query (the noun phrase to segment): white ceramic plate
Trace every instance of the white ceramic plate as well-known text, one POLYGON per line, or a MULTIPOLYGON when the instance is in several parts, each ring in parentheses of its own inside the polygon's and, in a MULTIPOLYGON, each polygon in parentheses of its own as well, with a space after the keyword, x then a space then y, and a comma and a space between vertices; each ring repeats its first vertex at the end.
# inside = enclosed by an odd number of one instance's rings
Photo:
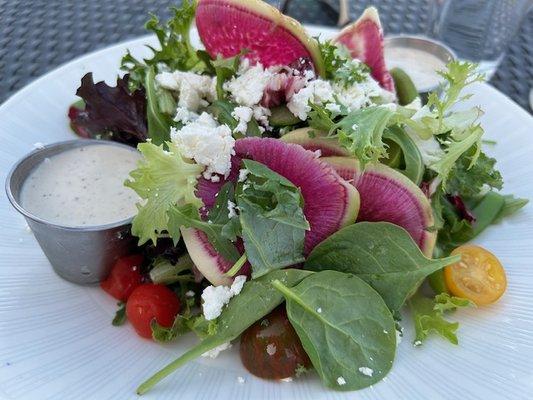
MULTIPOLYGON (((324 389, 315 375, 287 383, 268 382, 254 378, 243 369, 235 349, 221 354, 216 360, 201 359, 182 368, 146 395, 146 399, 354 399, 533 399, 533 210, 529 205, 524 211, 482 234, 477 241, 498 255, 506 268, 509 281, 507 294, 494 306, 458 312, 454 317, 460 321, 459 347, 435 338, 418 348, 412 347, 413 334, 410 320, 405 320, 406 335, 399 347, 394 367, 386 379, 373 387, 359 392, 342 393, 324 389), (245 383, 239 383, 237 377, 245 377, 245 383)), ((56 276, 22 218, 9 205, 3 193, 0 198, 0 397, 8 399, 121 399, 137 398, 133 391, 140 382, 180 354, 195 341, 188 337, 172 345, 162 346, 138 337, 130 326, 115 328, 110 323, 116 309, 115 302, 99 289, 75 286, 56 276)), ((44 76, 19 92, 0 107, 0 180, 4 181, 8 171, 14 162, 32 149, 35 142, 49 143, 75 137, 68 128, 67 107, 73 102, 80 79, 86 72, 93 71, 96 79, 113 83, 121 57, 128 47, 137 55, 147 54, 142 45, 151 39, 144 37, 84 56, 44 76)), ((483 84, 475 87, 471 103, 480 104, 486 112, 483 121, 488 137, 499 143, 487 150, 496 156, 506 182, 505 191, 533 199, 533 119, 512 101, 491 87, 483 84)), ((330 35, 334 31, 310 27, 311 34, 330 35)))

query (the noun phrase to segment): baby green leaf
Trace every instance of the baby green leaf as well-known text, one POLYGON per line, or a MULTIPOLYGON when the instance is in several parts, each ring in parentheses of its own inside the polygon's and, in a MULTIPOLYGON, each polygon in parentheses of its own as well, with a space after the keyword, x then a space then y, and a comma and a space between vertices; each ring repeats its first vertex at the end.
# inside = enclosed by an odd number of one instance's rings
POLYGON ((180 207, 172 206, 168 212, 168 230, 172 238, 179 237, 180 229, 187 228, 194 228, 203 231, 206 235, 209 241, 218 252, 226 259, 231 262, 235 262, 239 259, 240 255, 234 244, 226 237, 222 233, 225 225, 218 223, 211 223, 201 220, 198 210, 194 205, 188 204, 180 207))
POLYGON ((126 321, 127 320, 126 313, 126 304, 122 302, 117 303, 118 308, 119 307, 116 312, 115 316, 112 321, 112 325, 115 326, 119 326, 123 325, 126 321))
POLYGON ((158 87, 155 81, 155 71, 154 67, 149 67, 146 76, 145 83, 147 102, 147 111, 148 135, 156 146, 162 144, 166 141, 170 140, 170 128, 172 119, 169 114, 165 114, 164 109, 172 109, 172 113, 175 109, 175 103, 170 93, 158 87))
POLYGON ((291 289, 277 280, 272 284, 285 295, 287 306, 287 314, 315 368, 326 386, 338 390, 348 391, 365 388, 381 380, 392 367, 396 349, 395 322, 387 306, 378 293, 362 280, 354 275, 331 271, 322 271, 307 278, 291 289))
POLYGON ((244 166, 248 172, 246 182, 240 185, 238 192, 237 201, 245 251, 252 268, 252 275, 254 279, 263 275, 272 270, 290 266, 304 261, 303 253, 305 233, 309 225, 303 213, 303 202, 299 189, 285 178, 274 172, 262 164, 251 160, 244 160, 244 166))
POLYGON ((433 299, 426 297, 418 292, 408 300, 408 302, 414 322, 416 335, 414 345, 420 345, 426 339, 431 332, 435 332, 453 344, 458 344, 456 333, 459 326, 458 322, 451 322, 443 318, 444 311, 451 311, 461 307, 473 306, 471 302, 465 299, 450 296, 444 293, 438 295, 433 299))
POLYGON ((232 298, 217 320, 217 330, 213 335, 209 336, 151 377, 139 386, 136 393, 144 394, 160 381, 180 367, 214 348, 237 338, 241 333, 255 322, 269 313, 283 301, 283 295, 271 285, 273 280, 280 281, 287 287, 292 287, 313 273, 308 271, 292 269, 274 271, 258 279, 246 282, 240 294, 232 298))
POLYGON ((325 240, 312 251, 305 264, 306 269, 317 271, 330 270, 352 273, 371 285, 383 298, 393 313, 399 310, 406 300, 418 287, 429 274, 457 261, 460 257, 456 256, 440 259, 429 259, 425 257, 410 236, 403 228, 387 222, 361 222, 342 229, 325 240))
POLYGON ((167 142, 168 152, 162 147, 148 142, 137 145, 144 157, 139 163, 137 168, 129 174, 131 179, 126 181, 124 185, 133 189, 146 202, 137 205, 139 211, 132 222, 132 234, 139 237, 139 246, 151 240, 155 245, 158 235, 167 230, 168 219, 167 212, 171 206, 178 204, 191 204, 198 208, 203 204, 195 195, 195 189, 198 177, 202 172, 204 168, 197 164, 188 161, 184 159, 179 149, 172 142, 167 142))

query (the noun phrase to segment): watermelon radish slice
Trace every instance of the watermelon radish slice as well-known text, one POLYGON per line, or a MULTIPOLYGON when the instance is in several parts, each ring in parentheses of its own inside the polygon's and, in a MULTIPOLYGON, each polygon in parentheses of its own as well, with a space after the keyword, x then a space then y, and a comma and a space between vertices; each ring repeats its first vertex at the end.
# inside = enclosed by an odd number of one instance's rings
POLYGON ((320 155, 323 157, 338 156, 350 156, 350 153, 338 143, 337 139, 333 138, 326 138, 326 134, 309 127, 295 129, 281 137, 281 140, 290 143, 298 144, 307 150, 314 151, 320 151, 320 155), (310 137, 308 133, 312 131, 314 137, 310 137))
MULTIPOLYGON (((340 177, 330 165, 317 159, 312 151, 307 151, 300 146, 269 138, 246 138, 237 141, 235 145, 236 156, 232 158, 232 171, 228 179, 235 181, 238 176, 242 158, 251 159, 262 163, 289 180, 300 189, 304 200, 304 213, 310 225, 310 230, 305 234, 304 252, 306 256, 319 243, 341 228, 355 221, 359 208, 359 195, 355 188, 340 177)), ((183 238, 189 253, 196 266, 213 285, 228 284, 232 280, 224 274, 231 268, 232 264, 220 256, 211 245, 203 233, 192 229, 182 229, 183 238)), ((207 209, 215 203, 215 195, 225 182, 214 183, 200 178, 197 194, 203 201, 207 209)))
POLYGON ((329 157, 322 160, 333 166, 341 177, 352 183, 358 190, 360 194, 360 210, 357 220, 374 222, 383 221, 390 222, 402 227, 409 233, 425 255, 431 258, 436 240, 436 233, 429 230, 434 224, 433 214, 430 203, 419 187, 401 173, 383 164, 372 164, 367 166, 362 174, 358 161, 352 158, 342 157, 329 157))
POLYGON ((384 56, 383 32, 378 13, 375 7, 368 7, 357 21, 343 29, 333 41, 344 45, 349 50, 352 57, 358 59, 366 64, 370 67, 372 77, 385 89, 391 92, 395 93, 394 82, 386 66, 384 56))
POLYGON ((254 63, 260 63, 266 67, 277 65, 288 65, 299 59, 311 59, 316 73, 323 74, 324 68, 317 42, 308 36, 299 22, 281 13, 275 8, 260 0, 199 0, 196 11, 196 23, 200 37, 208 53, 214 58, 219 54, 226 58, 238 55, 244 48, 249 52, 244 56, 254 63))

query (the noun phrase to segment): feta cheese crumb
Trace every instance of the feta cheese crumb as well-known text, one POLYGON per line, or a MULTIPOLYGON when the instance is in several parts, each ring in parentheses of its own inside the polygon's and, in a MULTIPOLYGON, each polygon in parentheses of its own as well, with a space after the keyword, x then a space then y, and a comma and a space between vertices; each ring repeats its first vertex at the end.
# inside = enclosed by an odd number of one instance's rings
POLYGON ((186 124, 194 121, 198 119, 199 115, 197 113, 190 111, 183 107, 177 107, 176 112, 174 119, 174 121, 179 122, 186 124))
POLYGON ((228 200, 227 205, 228 213, 228 217, 229 219, 233 218, 237 216, 236 208, 236 204, 233 202, 228 200))
POLYGON ((360 373, 367 376, 372 377, 374 372, 373 369, 372 369, 368 367, 359 367, 358 369, 360 373))
POLYGON ((240 376, 237 377, 237 382, 240 384, 244 384, 246 381, 244 377, 240 376))
POLYGON ((207 102, 213 102, 216 98, 216 87, 213 83, 215 78, 206 75, 202 75, 191 72, 177 71, 172 72, 162 72, 155 77, 156 81, 162 88, 173 91, 179 92, 178 102, 178 106, 193 111, 198 111, 199 107, 207 105, 207 102))
POLYGON ((186 292, 185 295, 187 297, 191 298, 195 296, 195 292, 191 290, 190 290, 186 292))
POLYGON ((307 86, 301 89, 293 95, 287 105, 290 111, 296 116, 303 121, 307 120, 308 114, 311 110, 309 103, 320 104, 333 101, 333 88, 329 82, 321 79, 315 79, 317 80, 310 81, 307 86))
POLYGON ((345 381, 344 377, 340 376, 337 379, 337 384, 340 386, 342 386, 346 384, 346 379, 345 381))
POLYGON ((235 140, 229 127, 225 125, 219 125, 210 114, 204 112, 194 121, 184 126, 181 129, 171 128, 171 135, 172 141, 179 147, 182 152, 183 156, 194 160, 199 164, 206 167, 204 174, 204 178, 209 179, 214 178, 219 180, 221 177, 214 177, 213 174, 220 174, 227 177, 231 169, 231 156, 235 154, 234 150, 235 140))
POLYGON ((341 109, 339 104, 335 103, 329 103, 324 107, 329 111, 330 111, 335 114, 339 114, 341 113, 341 109))
POLYGON ((421 345, 423 343, 419 340, 417 340, 412 344, 416 347, 417 347, 421 345))
POLYGON ((320 307, 316 309, 317 314, 318 313, 322 313, 322 309, 320 307))
POLYGON ((242 290, 245 283, 247 279, 245 275, 238 275, 240 276, 235 277, 230 289, 232 296, 237 296, 242 290))
POLYGON ((254 114, 252 108, 244 106, 237 106, 231 114, 233 118, 234 118, 238 121, 238 125, 234 130, 234 132, 245 134, 248 128, 248 124, 251 120, 254 114))
POLYGON ((286 382, 288 383, 293 381, 293 378, 292 377, 289 377, 285 378, 279 380, 282 382, 286 382))
POLYGON ((224 83, 223 89, 229 92, 234 100, 239 104, 244 106, 251 107, 258 104, 261 100, 265 89, 269 81, 274 74, 266 68, 265 70, 261 64, 256 64, 255 66, 249 67, 248 61, 242 62, 237 75, 230 80, 224 83))
POLYGON ((260 106, 255 106, 252 108, 253 112, 253 116, 256 121, 261 125, 264 127, 269 127, 269 122, 268 117, 270 117, 271 113, 270 109, 260 106))
POLYGON ((276 344, 271 343, 266 346, 266 351, 268 355, 272 356, 276 353, 277 349, 275 345, 276 344))
POLYGON ((249 173, 249 170, 248 170, 244 168, 242 169, 240 169, 239 173, 238 182, 244 182, 246 180, 249 173))
POLYGON ((228 349, 232 347, 232 343, 228 342, 220 345, 202 354, 202 357, 207 357, 213 359, 214 359, 223 351, 228 349))
POLYGON ((225 305, 229 303, 230 299, 240 293, 246 281, 246 276, 242 275, 238 275, 234 280, 231 287, 221 285, 219 286, 209 286, 205 288, 201 296, 203 302, 202 306, 205 319, 208 320, 214 320, 220 315, 225 305))

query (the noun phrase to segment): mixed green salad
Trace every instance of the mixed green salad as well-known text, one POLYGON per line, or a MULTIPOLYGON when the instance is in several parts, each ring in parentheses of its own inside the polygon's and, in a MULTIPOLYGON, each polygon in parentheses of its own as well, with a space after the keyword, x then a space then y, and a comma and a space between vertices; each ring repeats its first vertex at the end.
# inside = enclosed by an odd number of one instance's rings
POLYGON ((528 201, 499 193, 504 183, 494 160, 483 152, 482 110, 460 106, 469 96, 463 89, 484 79, 470 62, 451 61, 441 73, 443 85, 423 105, 405 72, 387 70, 383 57, 383 36, 376 10, 372 8, 334 39, 308 37, 300 25, 260 0, 186 0, 164 24, 153 15, 146 25, 159 39, 151 57, 140 61, 128 52, 122 60, 123 75, 114 88, 85 75, 76 94, 82 99, 68 110, 72 127, 81 137, 114 140, 136 146, 144 157, 125 184, 142 198, 132 225, 132 234, 139 238, 138 253, 119 261, 102 287, 121 302, 114 325, 130 321, 139 335, 161 342, 179 340, 180 335, 194 331, 201 341, 142 384, 137 391, 141 395, 182 365, 202 355, 214 356, 240 338, 240 356, 249 372, 268 379, 287 379, 313 369, 328 388, 345 391, 363 389, 383 379, 392 367, 404 325, 414 323, 416 347, 433 333, 457 345, 457 325, 446 316, 458 308, 493 303, 506 289, 505 272, 496 257, 483 248, 466 244, 490 225, 519 210, 528 201), (206 50, 194 49, 189 36, 194 20, 206 50), (402 319, 402 308, 410 307, 412 321, 402 319))

